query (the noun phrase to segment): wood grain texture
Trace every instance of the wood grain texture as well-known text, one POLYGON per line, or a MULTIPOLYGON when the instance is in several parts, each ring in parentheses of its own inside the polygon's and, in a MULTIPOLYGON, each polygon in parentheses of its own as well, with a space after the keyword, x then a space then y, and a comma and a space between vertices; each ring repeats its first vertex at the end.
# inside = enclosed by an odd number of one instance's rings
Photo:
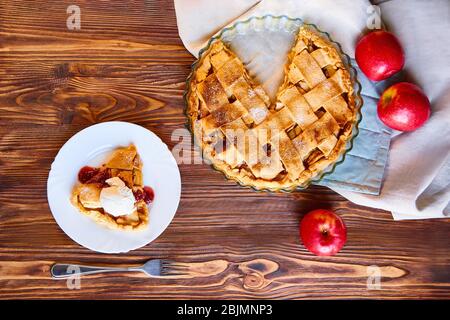
POLYGON ((79 298, 83 299, 130 298, 172 299, 177 298, 275 298, 280 299, 321 298, 450 298, 450 220, 394 222, 389 212, 356 206, 325 187, 312 187, 304 192, 272 194, 255 192, 239 187, 205 165, 180 165, 182 180, 182 199, 176 216, 169 228, 152 244, 126 254, 110 255, 93 253, 70 240, 57 226, 49 210, 46 197, 46 182, 51 163, 59 149, 73 134, 94 123, 112 120, 130 121, 151 129, 172 148, 177 142, 171 136, 173 131, 184 127, 183 102, 182 95, 193 58, 184 48, 178 36, 173 1, 77 1, 82 13, 82 28, 79 32, 66 30, 66 8, 73 1, 0 1, 0 298, 79 298), (194 270, 205 270, 207 277, 190 277, 174 280, 150 279, 138 274, 127 276, 119 274, 99 275, 83 278, 80 290, 68 290, 65 281, 50 280, 49 269, 54 262, 70 262, 86 264, 139 264, 150 258, 168 258, 193 265, 194 270), (318 207, 331 208, 343 217, 348 227, 348 243, 336 257, 321 258, 311 255, 299 242, 298 225, 303 213, 318 207), (381 290, 367 290, 367 268, 370 264, 381 267, 381 290))

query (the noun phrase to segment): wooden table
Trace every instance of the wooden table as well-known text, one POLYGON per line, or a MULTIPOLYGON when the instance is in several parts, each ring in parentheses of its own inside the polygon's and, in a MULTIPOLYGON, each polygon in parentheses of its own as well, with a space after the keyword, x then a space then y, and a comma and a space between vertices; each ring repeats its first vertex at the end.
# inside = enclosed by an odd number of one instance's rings
POLYGON ((56 224, 49 210, 46 197, 46 183, 50 166, 59 149, 73 134, 94 123, 113 120, 129 121, 151 129, 171 147, 179 142, 171 139, 172 130, 185 127, 182 95, 193 58, 185 49, 178 35, 173 1, 76 1, 81 8, 81 31, 71 31, 66 28, 66 8, 75 1, 36 1, 9 0, 0 2, 0 298, 163 298, 282 298, 450 298, 450 220, 394 222, 389 212, 354 205, 327 188, 312 187, 305 191, 288 194, 259 193, 239 187, 205 165, 180 165, 182 180, 182 198, 176 217, 160 238, 143 248, 126 254, 108 255, 95 253, 81 247, 66 236, 56 224), (82 278, 80 290, 68 290, 65 281, 52 281, 49 276, 49 268, 55 262, 129 264, 163 257, 193 263, 212 263, 225 271, 205 277, 176 280, 153 280, 137 274, 126 277, 119 274, 82 278), (303 214, 314 208, 330 208, 342 216, 348 227, 348 243, 337 256, 329 258, 314 257, 300 243, 298 233, 299 221, 303 214), (367 290, 367 268, 370 264, 379 266, 382 275, 381 290, 367 290))

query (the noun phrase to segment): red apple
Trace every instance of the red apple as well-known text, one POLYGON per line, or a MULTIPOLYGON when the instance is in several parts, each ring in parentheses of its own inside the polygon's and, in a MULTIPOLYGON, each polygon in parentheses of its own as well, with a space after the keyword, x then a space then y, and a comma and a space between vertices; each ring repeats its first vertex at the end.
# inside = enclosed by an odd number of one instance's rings
POLYGON ((419 87, 413 84, 405 82, 401 82, 394 85, 385 90, 381 96, 377 108, 378 116, 384 124, 393 129, 403 131, 412 131, 423 125, 429 117, 431 112, 430 103, 427 97, 419 87))
POLYGON ((356 60, 360 68, 369 79, 376 81, 380 81, 388 78, 402 69, 405 62, 404 52, 401 45, 396 36, 389 32, 381 30, 374 31, 362 37, 357 44, 355 55, 356 60))
POLYGON ((347 234, 345 225, 342 219, 332 211, 321 209, 317 209, 306 214, 303 218, 300 225, 300 236, 306 248, 311 252, 319 256, 330 256, 335 254, 345 245, 347 234))

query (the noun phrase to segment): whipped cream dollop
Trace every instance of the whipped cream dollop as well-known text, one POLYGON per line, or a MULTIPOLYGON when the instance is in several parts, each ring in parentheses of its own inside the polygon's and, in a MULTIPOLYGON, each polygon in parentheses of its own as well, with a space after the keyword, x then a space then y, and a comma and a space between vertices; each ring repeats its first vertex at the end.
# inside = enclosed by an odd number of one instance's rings
POLYGON ((124 181, 117 177, 113 177, 105 181, 109 186, 101 190, 100 197, 100 202, 104 210, 108 213, 116 217, 119 216, 128 215, 132 213, 136 210, 135 203, 136 201, 134 196, 132 190, 125 185, 124 181))

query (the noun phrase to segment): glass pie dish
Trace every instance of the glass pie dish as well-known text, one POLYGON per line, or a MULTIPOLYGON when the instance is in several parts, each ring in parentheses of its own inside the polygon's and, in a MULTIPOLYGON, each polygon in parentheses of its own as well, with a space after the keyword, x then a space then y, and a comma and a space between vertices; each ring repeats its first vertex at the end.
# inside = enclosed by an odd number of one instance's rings
POLYGON ((236 181, 241 185, 263 191, 290 191, 306 188, 334 171, 335 166, 344 161, 346 153, 351 150, 361 117, 360 111, 363 101, 360 95, 361 88, 350 59, 342 50, 339 44, 333 41, 327 33, 321 31, 314 25, 305 23, 300 19, 294 19, 284 16, 269 16, 253 17, 245 21, 240 21, 224 29, 210 39, 207 45, 200 51, 198 60, 194 63, 186 85, 185 99, 188 124, 196 144, 203 152, 204 157, 211 162, 213 168, 224 173, 227 178, 236 181), (282 126, 282 145, 270 148, 273 140, 268 140, 269 153, 276 153, 279 157, 280 168, 267 170, 264 165, 252 166, 245 156, 238 167, 223 166, 221 161, 229 165, 225 160, 217 160, 215 150, 203 142, 204 130, 199 130, 199 122, 206 129, 213 121, 227 142, 232 141, 223 128, 239 127, 249 131, 262 127, 282 126), (338 126, 338 113, 329 111, 342 102, 346 103, 351 116, 338 126), (339 101, 331 97, 337 86, 345 88, 345 92, 337 93, 339 101), (305 152, 308 139, 317 139, 316 144, 305 152), (322 96, 328 100, 316 101, 319 88, 322 96), (264 100, 266 104, 255 111, 256 105, 264 100), (267 177, 269 171, 276 172, 272 179, 267 177), (267 111, 259 122, 260 110, 267 111), (262 86, 254 84, 252 78, 257 79, 262 86), (290 116, 295 121, 284 124, 290 116), (231 78, 236 82, 226 85, 231 78), (222 124, 224 117, 230 122, 222 124), (277 102, 273 103, 276 90, 277 102), (292 171, 297 178, 291 179, 292 171), (283 76, 285 82, 280 86, 283 76), (324 139, 329 135, 333 139, 324 139), (304 72, 311 69, 311 74, 304 72), (236 77, 235 72, 242 72, 236 77), (300 78, 292 82, 292 78, 300 78), (252 98, 258 96, 259 101, 252 98), (331 118, 332 122, 324 119, 331 118))

